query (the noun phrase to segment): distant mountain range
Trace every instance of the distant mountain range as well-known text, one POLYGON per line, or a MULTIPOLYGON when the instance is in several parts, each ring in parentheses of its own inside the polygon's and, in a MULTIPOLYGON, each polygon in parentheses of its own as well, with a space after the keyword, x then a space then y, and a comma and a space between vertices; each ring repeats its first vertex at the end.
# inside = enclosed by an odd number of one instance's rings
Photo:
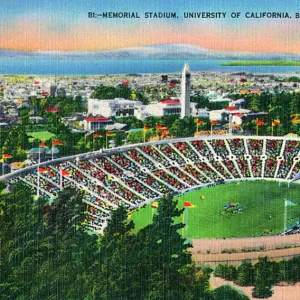
POLYGON ((90 59, 94 58, 101 59, 200 59, 245 60, 283 60, 300 61, 300 55, 292 54, 255 53, 245 52, 213 51, 198 46, 186 44, 156 44, 154 45, 148 45, 137 47, 127 48, 115 50, 103 51, 50 51, 28 52, 24 52, 4 50, 0 50, 0 57, 25 58, 44 58, 71 59, 90 59))

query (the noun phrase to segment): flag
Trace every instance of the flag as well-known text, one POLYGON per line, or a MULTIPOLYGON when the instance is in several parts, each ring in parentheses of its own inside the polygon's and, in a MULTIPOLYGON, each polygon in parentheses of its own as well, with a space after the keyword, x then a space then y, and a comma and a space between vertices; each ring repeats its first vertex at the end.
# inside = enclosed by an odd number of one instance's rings
POLYGON ((158 208, 158 202, 156 201, 152 203, 151 208, 155 209, 158 208))
POLYGON ((184 202, 184 207, 190 207, 191 208, 195 206, 191 203, 189 202, 184 202))
POLYGON ((115 133, 107 131, 106 132, 106 136, 115 136, 115 133))
POLYGON ((157 124, 156 129, 161 130, 165 130, 168 128, 164 125, 158 125, 157 124))
POLYGON ((290 200, 285 200, 285 206, 297 206, 297 204, 290 200))
POLYGON ((295 118, 291 120, 292 124, 296 124, 300 123, 300 119, 295 118))
POLYGON ((52 141, 52 145, 56 145, 54 146, 59 145, 63 145, 63 142, 57 140, 53 140, 55 141, 52 141))
POLYGON ((94 133, 94 138, 101 137, 102 137, 102 135, 97 133, 94 133))
POLYGON ((71 173, 67 171, 62 169, 61 171, 61 175, 64 176, 70 176, 71 174, 71 173))
POLYGON ((44 109, 51 113, 55 113, 58 112, 58 108, 53 106, 49 106, 46 108, 44 109))
POLYGON ((43 142, 42 141, 39 145, 39 147, 47 147, 47 145, 43 142))
POLYGON ((3 159, 13 158, 12 157, 12 155, 5 153, 3 155, 3 159))
POLYGON ((256 125, 258 126, 266 124, 264 122, 260 120, 256 120, 256 125))
POLYGON ((220 124, 216 121, 211 121, 211 125, 217 125, 220 124))
POLYGON ((43 173, 44 174, 48 172, 48 170, 44 168, 38 168, 38 171, 39 173, 43 173))
POLYGON ((279 120, 275 120, 272 122, 272 126, 279 126, 280 125, 280 121, 279 120))
POLYGON ((197 120, 197 125, 202 125, 207 124, 205 122, 201 120, 197 120))

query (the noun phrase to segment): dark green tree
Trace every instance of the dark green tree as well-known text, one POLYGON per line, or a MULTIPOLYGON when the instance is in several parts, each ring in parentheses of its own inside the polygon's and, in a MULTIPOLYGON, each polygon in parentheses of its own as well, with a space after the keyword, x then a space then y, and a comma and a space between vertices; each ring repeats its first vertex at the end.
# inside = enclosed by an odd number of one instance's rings
POLYGON ((224 285, 216 289, 212 292, 212 300, 249 300, 249 297, 245 296, 247 295, 242 294, 235 289, 228 285, 224 285))
POLYGON ((237 276, 235 280, 235 283, 241 286, 253 286, 254 282, 254 269, 251 263, 246 261, 242 261, 244 262, 237 268, 237 276))
POLYGON ((271 297, 273 293, 271 285, 275 282, 274 277, 273 267, 273 263, 269 261, 267 257, 263 257, 265 258, 259 258, 259 262, 254 266, 255 278, 255 283, 254 281, 255 286, 252 293, 253 297, 260 298, 266 298, 271 297))

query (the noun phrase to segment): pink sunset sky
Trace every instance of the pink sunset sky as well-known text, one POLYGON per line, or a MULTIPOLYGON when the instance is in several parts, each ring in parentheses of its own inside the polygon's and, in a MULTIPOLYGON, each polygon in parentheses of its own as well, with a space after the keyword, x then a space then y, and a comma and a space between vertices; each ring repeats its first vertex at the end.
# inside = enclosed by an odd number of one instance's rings
MULTIPOLYGON (((243 18, 239 20, 205 19, 189 20, 180 18, 175 20, 135 19, 120 20, 102 19, 88 19, 87 14, 88 9, 78 6, 78 12, 70 12, 70 8, 66 7, 65 3, 60 5, 64 5, 61 9, 68 10, 66 14, 53 13, 55 7, 51 10, 33 9, 28 6, 26 12, 21 12, 6 19, 3 10, 0 14, 4 16, 0 22, 0 48, 9 50, 26 51, 79 51, 108 50, 141 46, 146 45, 174 43, 196 45, 211 50, 277 53, 287 53, 300 54, 300 19, 249 19, 243 18)), ((61 7, 56 7, 59 13, 61 7)))

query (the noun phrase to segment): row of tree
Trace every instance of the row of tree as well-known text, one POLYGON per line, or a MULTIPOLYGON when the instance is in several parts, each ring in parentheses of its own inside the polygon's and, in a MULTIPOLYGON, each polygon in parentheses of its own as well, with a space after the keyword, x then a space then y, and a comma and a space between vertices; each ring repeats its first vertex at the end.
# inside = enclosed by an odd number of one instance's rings
POLYGON ((105 86, 101 85, 95 89, 92 93, 92 98, 99 99, 109 99, 122 98, 135 101, 135 100, 139 100, 140 101, 144 104, 148 104, 148 99, 145 97, 143 93, 139 92, 136 91, 127 85, 128 83, 124 84, 121 84, 114 87, 115 86, 105 86))
POLYGON ((17 184, 9 194, 0 193, 0 299, 83 299, 118 300, 143 299, 147 300, 202 299, 218 300, 225 299, 249 299, 227 286, 212 291, 209 287, 210 269, 197 267, 192 261, 191 255, 188 249, 191 245, 179 234, 183 225, 174 223, 174 218, 182 214, 171 197, 167 197, 160 202, 158 214, 154 216, 152 224, 134 234, 134 223, 129 220, 127 210, 122 206, 113 212, 103 236, 87 231, 85 226, 86 206, 82 201, 84 193, 71 189, 64 189, 51 205, 43 198, 34 200, 30 191, 25 185, 17 184))
POLYGON ((258 263, 252 265, 249 261, 244 261, 241 265, 237 267, 230 265, 218 265, 216 268, 214 273, 216 277, 221 277, 227 280, 232 281, 241 286, 254 286, 252 296, 258 298, 267 298, 272 296, 272 285, 281 282, 295 283, 300 281, 300 257, 295 257, 289 260, 282 260, 278 262, 269 260, 265 257, 259 259, 258 263))
MULTIPOLYGON (((233 99, 245 98, 244 108, 249 109, 255 112, 259 112, 259 111, 268 113, 263 117, 263 121, 265 121, 266 126, 261 126, 259 133, 261 135, 270 135, 272 130, 272 123, 275 119, 280 121, 280 125, 274 128, 275 135, 284 135, 289 133, 293 133, 300 134, 300 122, 292 122, 292 120, 298 120, 300 116, 300 93, 293 92, 289 93, 285 92, 272 93, 264 92, 260 94, 250 94, 242 95, 238 94, 229 96, 233 99)), ((253 134, 255 131, 255 123, 245 123, 244 129, 250 130, 253 134)))

